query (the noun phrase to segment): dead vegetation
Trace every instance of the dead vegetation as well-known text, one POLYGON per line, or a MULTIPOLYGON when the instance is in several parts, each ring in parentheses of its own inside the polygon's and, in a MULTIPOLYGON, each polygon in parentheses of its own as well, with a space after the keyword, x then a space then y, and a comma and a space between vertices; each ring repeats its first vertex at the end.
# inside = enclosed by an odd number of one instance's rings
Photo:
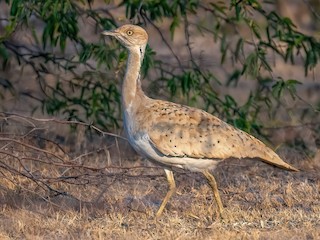
POLYGON ((162 169, 138 157, 126 147, 127 143, 120 136, 116 137, 93 127, 81 123, 29 118, 10 114, 1 114, 0 151, 0 199, 1 203, 0 232, 0 239, 227 239, 320 239, 320 181, 318 160, 292 148, 282 147, 278 151, 285 160, 303 170, 298 173, 287 172, 262 163, 248 160, 231 160, 220 166, 215 172, 226 209, 225 220, 216 221, 216 208, 210 188, 200 174, 178 171, 176 175, 178 190, 168 205, 164 215, 156 222, 154 216, 167 189, 167 184, 162 169), (69 130, 70 124, 77 129, 72 134, 69 130), (85 132, 91 127, 91 132, 85 132))

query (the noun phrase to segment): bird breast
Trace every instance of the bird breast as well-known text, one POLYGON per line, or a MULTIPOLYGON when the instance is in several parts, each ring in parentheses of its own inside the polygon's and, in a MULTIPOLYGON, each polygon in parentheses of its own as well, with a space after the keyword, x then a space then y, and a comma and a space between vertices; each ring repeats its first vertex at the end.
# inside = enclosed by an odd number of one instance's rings
POLYGON ((129 141, 136 151, 152 160, 168 165, 184 168, 193 171, 202 171, 206 169, 214 168, 219 161, 229 158, 260 158, 265 162, 286 168, 290 167, 280 159, 278 155, 260 141, 252 136, 240 130, 235 128, 216 117, 202 110, 169 102, 159 100, 147 99, 139 106, 125 113, 125 123, 128 135, 129 141))

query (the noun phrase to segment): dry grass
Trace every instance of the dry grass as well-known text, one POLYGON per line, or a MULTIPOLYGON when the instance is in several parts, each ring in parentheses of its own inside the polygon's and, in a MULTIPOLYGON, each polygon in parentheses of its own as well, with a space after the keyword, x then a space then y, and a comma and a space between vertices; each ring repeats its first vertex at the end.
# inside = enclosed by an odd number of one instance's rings
MULTIPOLYGON (((0 232, 0 239, 281 239, 320 239, 320 178, 317 160, 301 160, 303 155, 288 148, 283 148, 281 153, 290 163, 304 170, 298 173, 287 172, 259 162, 250 160, 231 160, 222 164, 215 172, 224 205, 226 209, 224 221, 216 220, 216 209, 211 190, 204 179, 200 174, 178 171, 176 175, 178 190, 169 203, 161 219, 155 221, 154 216, 167 189, 167 184, 162 169, 154 166, 132 154, 126 154, 128 159, 118 152, 114 141, 97 137, 86 142, 81 134, 82 142, 77 137, 73 141, 65 139, 60 147, 47 140, 43 140, 42 136, 57 140, 57 136, 47 131, 40 133, 35 131, 26 135, 25 127, 19 126, 19 131, 14 132, 8 124, 2 131, 0 137, 4 137, 6 132, 15 133, 9 136, 17 142, 1 141, 0 152, 0 199, 1 203, 0 232), (34 181, 22 176, 27 171, 22 166, 27 167, 34 177, 34 181), (77 176, 77 179, 57 178, 60 176, 77 176), (91 154, 78 157, 82 152, 91 150, 91 154), (15 173, 7 167, 12 166, 21 172, 15 173), (52 189, 45 187, 44 183, 52 189)), ((45 123, 48 129, 54 128, 45 123)), ((119 142, 120 147, 126 142, 119 142)))
MULTIPOLYGON (((204 181, 193 175, 178 174, 178 193, 172 200, 162 218, 158 221, 154 220, 154 214, 166 189, 166 183, 163 178, 149 179, 121 179, 110 186, 99 203, 83 203, 63 197, 51 198, 50 203, 32 194, 17 190, 3 191, 1 198, 2 203, 0 231, 2 239, 139 239, 253 239, 316 239, 320 238, 320 229, 319 222, 320 218, 319 179, 306 173, 295 175, 288 173, 283 173, 269 167, 263 172, 255 167, 250 167, 245 170, 240 168, 241 174, 232 175, 228 173, 222 174, 222 169, 216 174, 221 187, 222 196, 226 209, 226 217, 222 222, 215 220, 215 207, 213 203, 211 191, 204 181), (250 178, 246 175, 258 175, 250 178), (230 180, 226 182, 223 177, 230 180)), ((93 190, 92 194, 96 195, 98 190, 89 188, 88 191, 93 190)))
MULTIPOLYGON (((216 221, 216 208, 211 191, 201 175, 180 171, 175 174, 178 188, 176 193, 170 201, 161 219, 155 221, 154 216, 167 190, 167 183, 162 169, 153 167, 149 162, 140 159, 129 150, 125 142, 115 142, 114 138, 102 137, 85 138, 81 131, 73 138, 67 137, 69 125, 65 127, 58 123, 41 123, 28 120, 7 119, 0 115, 0 239, 152 239, 320 239, 320 173, 319 127, 311 126, 311 132, 303 126, 299 129, 276 128, 271 142, 277 144, 302 138, 308 146, 319 150, 315 157, 308 158, 299 146, 293 148, 283 147, 280 154, 290 163, 304 170, 298 173, 287 172, 264 164, 246 160, 234 160, 223 163, 215 172, 225 210, 225 220, 216 221), (28 170, 33 174, 31 178, 22 176, 28 170), (5 137, 16 141, 1 141, 5 137), (78 176, 69 179, 59 176, 78 176), (23 170, 22 165, 29 167, 23 170)), ((313 77, 306 78, 302 66, 278 63, 274 67, 275 75, 279 75, 286 79, 303 79, 306 83, 300 91, 315 103, 319 101, 319 94, 313 77)), ((193 39, 195 50, 200 54, 203 66, 209 68, 222 79, 226 79, 220 64, 213 64, 219 57, 215 58, 204 50, 210 49, 216 56, 219 45, 200 36, 193 39)), ((1 74, 10 80, 20 89, 27 90, 37 93, 35 78, 26 67, 22 73, 12 66, 12 70, 1 74)), ((3 108, 18 112, 30 112, 35 107, 33 102, 21 95, 15 100, 10 96, 5 99, 1 99, 3 108)), ((244 82, 245 86, 241 88, 225 89, 219 85, 218 91, 231 93, 240 102, 246 95, 242 93, 250 89, 252 82, 244 82)), ((162 54, 166 62, 170 60, 157 35, 151 32, 155 36, 150 39, 153 49, 162 54)), ((172 49, 178 49, 177 54, 183 59, 184 34, 176 34, 172 49)), ((95 36, 90 32, 89 23, 81 30, 86 32, 86 39, 95 40, 95 36)), ((170 27, 163 27, 163 32, 170 27)), ((294 119, 293 123, 301 121, 294 119)), ((161 90, 158 94, 164 94, 161 90)))

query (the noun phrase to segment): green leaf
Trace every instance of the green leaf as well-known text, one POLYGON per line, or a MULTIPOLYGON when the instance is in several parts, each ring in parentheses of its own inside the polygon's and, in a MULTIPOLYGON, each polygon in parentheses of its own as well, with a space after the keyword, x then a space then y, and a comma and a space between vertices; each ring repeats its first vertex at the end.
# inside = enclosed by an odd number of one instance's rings
POLYGON ((251 26, 253 31, 255 35, 258 39, 262 39, 261 38, 260 30, 258 26, 255 22, 252 22, 252 26, 251 26))
POLYGON ((175 30, 180 24, 180 18, 177 14, 177 16, 174 16, 172 22, 171 21, 170 28, 171 38, 173 41, 175 30))
POLYGON ((297 99, 296 98, 297 92, 297 88, 296 90, 297 85, 301 85, 303 84, 299 81, 294 79, 290 79, 286 81, 286 86, 293 100, 297 99))
POLYGON ((224 33, 221 41, 220 50, 221 54, 222 52, 220 63, 223 64, 227 55, 227 52, 229 48, 229 44, 226 39, 226 35, 224 33))
POLYGON ((241 38, 237 41, 236 48, 234 54, 235 59, 236 63, 239 59, 240 61, 240 53, 244 54, 243 53, 243 50, 244 42, 243 38, 241 38))
POLYGON ((245 74, 253 76, 254 78, 258 75, 259 71, 259 57, 257 52, 251 52, 247 57, 243 66, 243 70, 242 70, 241 74, 245 74))
POLYGON ((10 56, 5 46, 1 43, 0 44, 0 56, 2 60, 2 69, 4 70, 6 67, 9 60, 9 56, 10 56))
POLYGON ((232 85, 236 87, 239 81, 239 79, 241 76, 241 71, 237 69, 235 70, 234 70, 230 77, 229 77, 227 82, 226 85, 227 86, 231 86, 232 82, 234 84, 232 85))
POLYGON ((10 11, 10 15, 12 16, 16 16, 18 13, 19 9, 21 6, 22 1, 20 0, 12 0, 10 11))
POLYGON ((60 48, 63 52, 65 50, 67 37, 63 34, 61 34, 59 39, 60 41, 60 48))

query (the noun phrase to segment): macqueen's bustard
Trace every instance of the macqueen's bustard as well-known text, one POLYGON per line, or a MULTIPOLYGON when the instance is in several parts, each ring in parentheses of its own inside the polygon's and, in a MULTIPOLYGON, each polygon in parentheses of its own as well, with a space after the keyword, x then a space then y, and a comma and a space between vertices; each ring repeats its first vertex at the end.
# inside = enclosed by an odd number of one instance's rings
POLYGON ((148 40, 148 33, 142 28, 135 25, 124 25, 114 30, 102 32, 102 34, 115 37, 129 52, 126 71, 122 88, 122 103, 125 129, 130 143, 138 153, 163 166, 169 185, 169 189, 156 215, 157 217, 161 215, 168 201, 176 189, 175 181, 171 167, 175 167, 203 173, 212 189, 218 208, 220 217, 222 215, 223 207, 214 176, 208 171, 214 169, 221 160, 232 158, 248 158, 259 159, 265 162, 287 170, 298 171, 297 169, 284 162, 277 154, 256 138, 228 124, 216 117, 202 110, 166 101, 148 98, 141 89, 140 70, 148 40))

